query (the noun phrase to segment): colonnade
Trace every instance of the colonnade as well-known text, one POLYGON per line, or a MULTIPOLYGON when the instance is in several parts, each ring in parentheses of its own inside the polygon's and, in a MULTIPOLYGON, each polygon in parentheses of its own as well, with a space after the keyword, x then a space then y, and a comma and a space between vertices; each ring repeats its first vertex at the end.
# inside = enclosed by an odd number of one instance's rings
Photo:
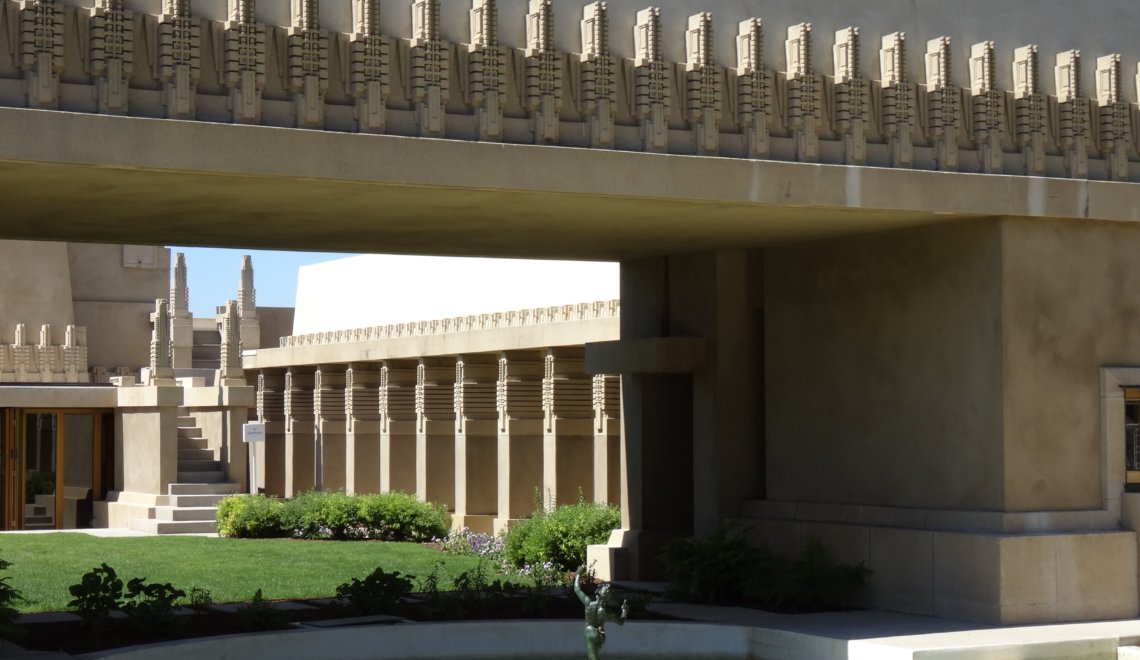
POLYGON ((266 493, 287 497, 312 489, 343 490, 352 493, 402 491, 445 506, 454 513, 455 525, 493 533, 534 512, 537 495, 545 505, 575 502, 581 493, 587 500, 615 504, 620 502, 620 387, 617 375, 588 375, 584 369, 584 348, 576 346, 334 364, 304 365, 262 369, 257 372, 257 414, 267 427, 263 473, 257 483, 266 493))

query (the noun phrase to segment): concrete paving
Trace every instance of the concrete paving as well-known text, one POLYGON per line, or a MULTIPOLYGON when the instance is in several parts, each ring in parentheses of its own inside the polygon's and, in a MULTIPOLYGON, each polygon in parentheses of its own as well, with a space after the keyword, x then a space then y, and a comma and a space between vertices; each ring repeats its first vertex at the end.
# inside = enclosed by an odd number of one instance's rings
MULTIPOLYGON (((67 533, 79 533, 97 537, 109 538, 128 537, 139 537, 156 536, 154 534, 123 528, 88 528, 84 529, 50 530, 17 530, 0 532, 0 535, 11 534, 44 534, 67 533)), ((218 537, 218 533, 196 533, 192 534, 183 534, 179 536, 191 536, 218 537)))

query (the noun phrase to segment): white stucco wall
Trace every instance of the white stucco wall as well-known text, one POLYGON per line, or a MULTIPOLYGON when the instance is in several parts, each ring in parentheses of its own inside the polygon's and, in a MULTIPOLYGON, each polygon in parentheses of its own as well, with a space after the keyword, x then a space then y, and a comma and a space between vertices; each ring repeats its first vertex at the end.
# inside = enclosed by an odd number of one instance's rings
POLYGON ((303 267, 299 270, 293 333, 300 334, 461 316, 614 299, 619 298, 619 276, 617 263, 374 255, 363 255, 303 267))

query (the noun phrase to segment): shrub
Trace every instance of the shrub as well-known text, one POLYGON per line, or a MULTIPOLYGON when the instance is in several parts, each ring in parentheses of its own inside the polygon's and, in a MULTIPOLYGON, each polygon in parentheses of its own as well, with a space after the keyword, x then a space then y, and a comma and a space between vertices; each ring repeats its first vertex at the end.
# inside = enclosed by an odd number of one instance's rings
MULTIPOLYGON (((26 631, 14 623, 19 611, 12 606, 24 599, 21 592, 9 584, 10 576, 0 577, 0 638, 12 640, 22 637, 26 631)), ((11 564, 4 560, 0 560, 0 571, 7 570, 11 564)))
POLYGON ((741 529, 723 526, 712 533, 701 537, 674 539, 665 545, 662 556, 667 584, 666 595, 672 599, 701 603, 711 602, 720 604, 740 602, 758 589, 755 583, 761 572, 759 565, 776 560, 768 553, 750 546, 741 529))
POLYGON ((362 616, 380 614, 388 614, 394 612, 401 598, 411 592, 413 580, 410 576, 401 576, 399 572, 387 573, 379 567, 363 580, 354 578, 348 583, 343 583, 337 587, 336 595, 347 600, 354 614, 362 616))
POLYGON ((324 491, 313 491, 303 493, 284 503, 281 515, 282 525, 296 536, 308 539, 320 539, 325 538, 340 540, 365 537, 359 513, 359 496, 350 496, 343 493, 335 493, 324 491))
POLYGON ((517 569, 529 565, 540 565, 548 562, 561 571, 572 571, 586 562, 586 546, 605 542, 613 529, 619 528, 621 521, 620 511, 615 507, 580 501, 576 504, 560 506, 548 512, 538 511, 529 519, 518 522, 508 532, 505 539, 505 558, 510 566, 517 569))
POLYGON ((146 583, 144 578, 133 578, 127 584, 127 592, 121 603, 120 608, 127 617, 129 623, 138 630, 146 634, 163 634, 171 631, 178 622, 174 613, 174 604, 178 599, 186 597, 186 593, 168 583, 146 583))
POLYGON ((74 598, 67 605, 76 609, 85 626, 97 632, 109 616, 111 611, 117 607, 122 596, 123 581, 118 577, 113 568, 104 563, 82 576, 81 583, 69 586, 69 592, 74 598))
POLYGON ((274 607, 263 598, 262 589, 257 589, 251 601, 236 610, 244 630, 253 631, 263 631, 283 629, 289 626, 289 618, 286 613, 274 607))
POLYGON ((288 536, 290 530, 282 525, 282 504, 277 499, 260 495, 234 495, 223 498, 218 504, 216 517, 219 535, 225 537, 248 538, 268 538, 288 536))
POLYGON ((323 491, 310 491, 283 502, 264 496, 237 495, 225 498, 219 503, 217 516, 219 535, 230 537, 260 538, 290 536, 307 539, 328 539, 339 540, 368 539, 421 542, 444 536, 450 528, 451 518, 444 506, 420 501, 410 494, 394 493, 349 495, 323 491))
POLYGON ((359 514, 362 523, 367 529, 367 537, 388 541, 426 542, 447 535, 451 525, 451 516, 443 505, 421 502, 412 495, 394 492, 359 496, 359 514))
POLYGON ((665 545, 662 558, 668 583, 666 595, 677 600, 723 604, 743 603, 783 612, 811 612, 848 609, 854 606, 870 572, 863 564, 845 565, 834 562, 818 540, 808 540, 800 559, 790 560, 748 545, 742 530, 723 527, 705 537, 676 539, 665 545))

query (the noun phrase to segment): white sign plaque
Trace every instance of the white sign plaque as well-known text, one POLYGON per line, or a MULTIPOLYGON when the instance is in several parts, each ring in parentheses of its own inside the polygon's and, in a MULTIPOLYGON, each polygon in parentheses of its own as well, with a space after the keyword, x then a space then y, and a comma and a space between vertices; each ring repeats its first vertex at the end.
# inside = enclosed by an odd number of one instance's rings
POLYGON ((243 425, 243 441, 247 443, 264 442, 266 438, 266 425, 263 423, 247 423, 243 425))

